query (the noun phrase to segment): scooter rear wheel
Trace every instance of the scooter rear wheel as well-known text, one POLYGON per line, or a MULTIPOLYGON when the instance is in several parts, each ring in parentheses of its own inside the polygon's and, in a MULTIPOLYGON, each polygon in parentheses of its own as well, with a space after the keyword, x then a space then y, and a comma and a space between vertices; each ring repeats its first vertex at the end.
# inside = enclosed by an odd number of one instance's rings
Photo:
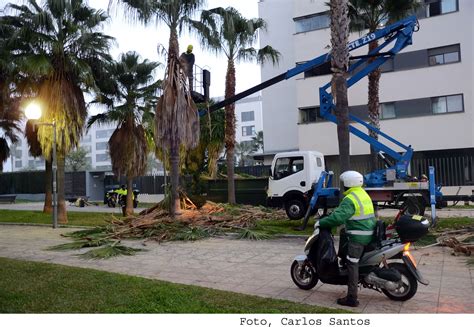
POLYGON ((401 286, 397 289, 393 291, 385 290, 387 289, 382 289, 382 291, 386 296, 392 300, 397 301, 405 301, 411 299, 416 293, 418 284, 416 279, 404 264, 400 263, 390 263, 389 266, 390 268, 395 269, 401 274, 401 286))
POLYGON ((310 263, 307 262, 301 263, 295 260, 292 264, 291 269, 291 276, 294 283, 301 289, 305 290, 309 290, 315 287, 318 282, 318 278, 316 272, 310 263))

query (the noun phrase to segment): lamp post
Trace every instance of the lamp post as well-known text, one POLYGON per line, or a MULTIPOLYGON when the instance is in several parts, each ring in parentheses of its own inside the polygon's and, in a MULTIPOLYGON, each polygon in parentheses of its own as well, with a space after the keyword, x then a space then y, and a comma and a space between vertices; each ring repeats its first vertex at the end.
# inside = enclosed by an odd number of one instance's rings
MULTIPOLYGON (((51 126, 53 129, 53 136, 52 169, 52 175, 53 197, 53 228, 58 228, 58 208, 57 185, 57 173, 56 138, 56 124, 54 119, 52 123, 34 122, 33 126, 39 125, 40 126, 51 126)), ((29 119, 34 120, 38 120, 42 114, 41 107, 37 104, 33 102, 26 107, 25 112, 25 116, 29 119)))

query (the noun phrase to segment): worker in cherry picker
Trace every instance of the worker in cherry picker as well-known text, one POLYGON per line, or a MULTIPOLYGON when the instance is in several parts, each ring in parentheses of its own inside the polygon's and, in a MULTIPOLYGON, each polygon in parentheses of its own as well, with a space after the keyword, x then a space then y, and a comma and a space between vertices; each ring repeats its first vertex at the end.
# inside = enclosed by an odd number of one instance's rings
POLYGON ((195 57, 193 53, 192 54, 193 49, 193 45, 188 45, 187 50, 187 51, 182 53, 180 57, 180 61, 185 65, 185 69, 184 69, 188 77, 190 90, 192 91, 193 89, 193 78, 194 80, 193 73, 193 69, 195 61, 195 57))
POLYGON ((358 294, 359 270, 358 264, 365 248, 372 240, 376 223, 374 209, 371 198, 363 188, 363 176, 359 173, 355 171, 346 171, 339 177, 344 186, 344 197, 339 206, 327 217, 321 219, 316 224, 322 228, 329 229, 336 226, 345 224, 345 232, 341 230, 341 236, 340 240, 341 244, 347 243, 347 257, 342 259, 347 262, 348 278, 348 291, 346 296, 337 300, 338 304, 346 306, 358 307, 358 294))

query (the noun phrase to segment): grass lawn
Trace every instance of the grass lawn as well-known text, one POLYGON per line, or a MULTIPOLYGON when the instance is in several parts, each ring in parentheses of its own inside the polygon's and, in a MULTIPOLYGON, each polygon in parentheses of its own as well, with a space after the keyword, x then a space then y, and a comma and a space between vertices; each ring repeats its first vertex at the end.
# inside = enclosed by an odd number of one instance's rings
MULTIPOLYGON (((0 222, 30 223, 43 224, 52 224, 52 214, 46 214, 40 211, 16 210, 0 210, 0 222)), ((93 226, 106 225, 106 219, 110 219, 113 215, 110 213, 102 213, 80 212, 68 212, 68 225, 77 226, 93 226)))
POLYGON ((0 313, 343 313, 348 311, 318 307, 290 302, 209 289, 201 287, 183 285, 99 271, 90 269, 76 268, 53 264, 31 262, 0 258, 0 313))

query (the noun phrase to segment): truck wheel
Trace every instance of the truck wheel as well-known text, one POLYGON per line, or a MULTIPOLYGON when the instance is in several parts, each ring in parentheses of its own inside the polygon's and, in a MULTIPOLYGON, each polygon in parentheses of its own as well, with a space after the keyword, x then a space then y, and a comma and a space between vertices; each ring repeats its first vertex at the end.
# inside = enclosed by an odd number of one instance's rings
POLYGON ((303 201, 298 199, 294 199, 287 201, 285 204, 285 208, 287 215, 288 216, 290 220, 298 220, 304 217, 304 216, 306 212, 306 207, 303 201))
POLYGON ((403 204, 403 208, 406 208, 406 214, 411 215, 418 215, 423 216, 425 212, 425 206, 424 201, 422 197, 418 197, 409 196, 408 198, 407 196, 403 204))

